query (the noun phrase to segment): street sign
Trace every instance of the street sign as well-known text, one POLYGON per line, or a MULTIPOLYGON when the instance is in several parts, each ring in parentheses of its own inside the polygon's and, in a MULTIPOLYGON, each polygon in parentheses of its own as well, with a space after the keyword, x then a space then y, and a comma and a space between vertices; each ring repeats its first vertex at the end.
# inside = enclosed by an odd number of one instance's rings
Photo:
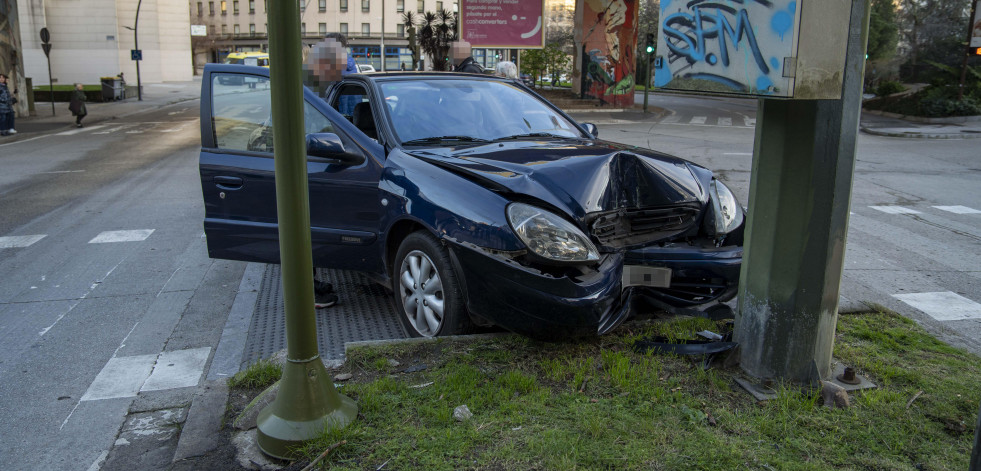
POLYGON ((190 25, 191 36, 207 36, 207 25, 190 25))
POLYGON ((45 27, 40 30, 40 37, 43 43, 47 43, 50 42, 50 34, 47 28, 45 27))
POLYGON ((49 43, 43 43, 42 46, 43 52, 45 53, 46 57, 49 57, 52 45, 49 43))
POLYGON ((132 50, 131 51, 131 60, 136 61, 141 61, 142 59, 142 50, 136 49, 132 50))

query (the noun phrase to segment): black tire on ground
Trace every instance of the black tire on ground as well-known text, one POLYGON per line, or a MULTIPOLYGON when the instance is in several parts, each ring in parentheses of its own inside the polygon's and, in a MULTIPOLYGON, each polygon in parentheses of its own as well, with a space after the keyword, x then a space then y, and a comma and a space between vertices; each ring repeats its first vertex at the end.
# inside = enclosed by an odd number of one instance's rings
POLYGON ((458 277, 450 261, 448 250, 428 231, 417 231, 407 236, 402 242, 393 261, 392 285, 397 315, 412 337, 432 337, 471 333, 473 328, 465 304, 458 277))

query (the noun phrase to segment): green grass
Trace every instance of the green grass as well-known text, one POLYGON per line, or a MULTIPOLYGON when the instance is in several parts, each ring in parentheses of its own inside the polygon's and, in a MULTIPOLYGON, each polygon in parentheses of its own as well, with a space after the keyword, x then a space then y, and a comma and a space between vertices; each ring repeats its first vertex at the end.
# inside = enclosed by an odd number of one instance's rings
MULTIPOLYGON (((62 91, 71 91, 75 89, 75 86, 72 84, 57 84, 53 86, 53 90, 57 92, 62 91)), ((83 90, 88 92, 101 91, 102 89, 101 83, 96 85, 83 85, 83 90)), ((42 86, 35 86, 34 89, 36 91, 40 91, 45 92, 49 91, 49 85, 44 85, 42 86)))
POLYGON ((543 344, 517 335, 468 342, 442 341, 350 351, 344 369, 356 376, 339 390, 358 401, 361 417, 345 429, 329 431, 302 450, 309 459, 340 439, 348 441, 327 457, 323 469, 375 469, 387 462, 385 469, 624 469, 751 469, 818 470, 829 469, 966 470, 981 391, 981 362, 979 358, 935 340, 912 322, 890 312, 839 316, 835 356, 879 384, 880 388, 851 394, 851 408, 833 411, 820 405, 819 392, 779 386, 777 399, 759 403, 732 383, 739 370, 714 369, 703 372, 699 361, 678 356, 637 354, 630 349, 631 342, 652 332, 679 340, 705 328, 719 331, 720 325, 703 319, 679 319, 672 322, 628 326, 598 339, 543 344), (475 416, 463 424, 452 419, 453 408, 466 403, 475 416), (399 372, 414 364, 426 364, 425 370, 408 374, 399 372), (924 392, 910 406, 906 405, 920 391, 924 392))
POLYGON ((281 367, 267 360, 260 360, 254 363, 244 370, 237 373, 227 381, 229 388, 263 389, 271 385, 281 378, 282 371, 281 367))

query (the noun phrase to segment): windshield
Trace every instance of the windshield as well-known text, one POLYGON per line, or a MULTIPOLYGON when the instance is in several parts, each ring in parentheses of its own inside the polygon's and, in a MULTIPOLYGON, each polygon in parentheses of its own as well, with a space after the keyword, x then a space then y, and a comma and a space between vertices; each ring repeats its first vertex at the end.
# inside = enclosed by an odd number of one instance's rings
POLYGON ((480 142, 511 138, 534 137, 578 138, 583 137, 574 124, 534 97, 509 82, 465 79, 458 80, 434 79, 383 82, 381 86, 396 134, 401 142, 411 144, 440 139, 480 142))

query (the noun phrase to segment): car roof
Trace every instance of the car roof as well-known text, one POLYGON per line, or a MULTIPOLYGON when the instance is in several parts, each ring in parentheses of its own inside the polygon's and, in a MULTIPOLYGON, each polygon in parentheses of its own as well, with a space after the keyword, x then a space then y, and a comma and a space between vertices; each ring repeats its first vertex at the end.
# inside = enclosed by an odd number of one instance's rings
POLYGON ((361 74, 360 76, 367 80, 375 82, 380 82, 409 79, 445 80, 450 79, 484 79, 498 81, 510 81, 507 79, 487 74, 466 73, 458 72, 407 71, 387 71, 385 72, 378 72, 368 75, 361 74))

